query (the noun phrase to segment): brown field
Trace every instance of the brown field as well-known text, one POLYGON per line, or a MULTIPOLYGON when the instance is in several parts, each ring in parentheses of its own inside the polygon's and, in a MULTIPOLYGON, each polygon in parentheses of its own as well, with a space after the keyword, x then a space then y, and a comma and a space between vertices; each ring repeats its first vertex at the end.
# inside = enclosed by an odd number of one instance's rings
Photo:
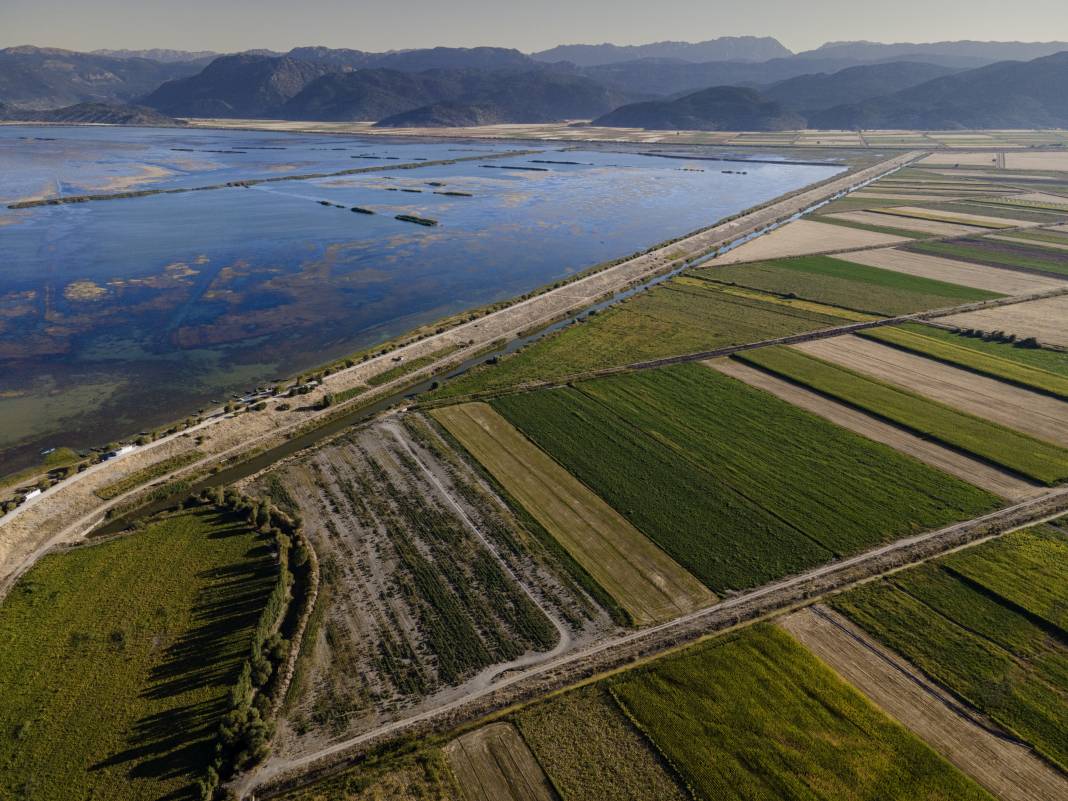
POLYGON ((1050 171, 1068 171, 1068 153, 1062 152, 1044 152, 1040 153, 1008 153, 1005 157, 1005 165, 1006 169, 1023 170, 1050 171))
MULTIPOLYGON (((713 265, 765 260, 782 257, 884 245, 891 245, 907 242, 906 238, 801 219, 790 223, 774 231, 742 245, 714 260, 713 265)), ((893 218, 887 217, 883 224, 892 227, 893 218)))
POLYGON ((1031 750, 1007 737, 988 721, 965 709, 912 665, 870 638, 852 623, 826 607, 818 606, 799 611, 780 620, 780 625, 874 703, 917 735, 957 767, 1004 801, 1055 801, 1068 797, 1068 779, 1034 754, 1031 750))
POLYGON ((897 219, 905 217, 912 219, 924 219, 952 223, 997 229, 1012 227, 1036 227, 1039 223, 1032 221, 1010 219, 953 211, 953 212, 907 206, 897 206, 880 210, 880 216, 887 216, 891 219, 897 219))
POLYGON ((1034 337, 1041 343, 1068 348, 1068 296, 1059 296, 998 308, 986 309, 940 318, 940 322, 967 328, 973 328, 985 331, 996 331, 1001 330, 1021 338, 1034 337))
POLYGON ((557 797, 544 773, 528 747, 511 723, 498 722, 485 726, 454 740, 445 749, 449 763, 466 801, 557 801, 557 797))
POLYGON ((435 409, 432 414, 495 478, 516 501, 521 504, 632 617, 636 625, 669 619, 710 603, 715 597, 696 579, 609 506, 521 434, 487 404, 471 403, 435 409))
MULTIPOLYGON (((872 211, 854 211, 827 215, 827 217, 869 225, 898 228, 937 236, 961 236, 974 233, 974 228, 950 223, 906 217, 891 217, 872 211)), ((921 198, 909 197, 905 199, 917 200, 921 198)))
POLYGON ((840 365, 955 408, 1068 448, 1068 403, 1057 399, 877 342, 852 335, 823 339, 793 346, 808 354, 840 365))
POLYGON ((1068 208, 1068 197, 1061 195, 1055 195, 1042 192, 1030 192, 1022 194, 1013 195, 1011 200, 1043 204, 1059 205, 1068 208))
POLYGON ((919 190, 915 192, 909 192, 903 188, 890 187, 886 190, 880 189, 877 183, 868 189, 855 192, 849 195, 849 199, 866 199, 926 201, 934 202, 958 199, 966 194, 972 194, 971 190, 967 190, 964 185, 960 185, 960 193, 931 194, 929 190, 919 190))
POLYGON ((953 152, 949 153, 935 153, 922 159, 917 163, 925 165, 953 166, 957 165, 987 167, 993 168, 997 160, 997 154, 992 152, 953 152))
POLYGON ((851 253, 839 254, 838 258, 865 265, 936 280, 1011 295, 1026 294, 1068 286, 1068 282, 1054 277, 1021 272, 895 249, 874 249, 851 253))
POLYGON ((1009 500, 1018 501, 1041 494, 1045 489, 996 468, 925 439, 805 388, 731 359, 722 359, 704 362, 710 367, 762 390, 853 432, 895 449, 929 465, 1009 500))

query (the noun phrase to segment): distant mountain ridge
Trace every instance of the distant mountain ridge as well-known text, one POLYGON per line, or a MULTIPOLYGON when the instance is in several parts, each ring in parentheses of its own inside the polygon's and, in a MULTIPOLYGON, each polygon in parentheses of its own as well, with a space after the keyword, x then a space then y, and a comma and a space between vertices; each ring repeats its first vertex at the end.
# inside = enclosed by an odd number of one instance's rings
POLYGON ((530 54, 533 59, 546 62, 567 61, 581 67, 594 66, 649 58, 678 60, 696 63, 714 61, 765 61, 773 58, 788 57, 794 54, 773 37, 737 36, 727 36, 700 42, 665 41, 643 45, 587 44, 562 45, 530 54))
POLYGON ((940 56, 943 60, 939 62, 952 66, 955 59, 958 66, 971 67, 1008 60, 1031 60, 1068 50, 1068 42, 1023 43, 1019 42, 986 42, 963 40, 931 43, 881 43, 865 41, 839 42, 829 42, 813 50, 797 53, 799 59, 818 58, 844 58, 867 61, 904 60, 925 60, 931 56, 940 56))
POLYGON ((94 50, 89 54, 115 58, 142 58, 164 63, 193 62, 206 62, 217 57, 222 54, 212 51, 189 51, 169 49, 154 48, 141 50, 117 49, 118 50, 102 49, 94 50))
POLYGON ((21 109, 0 103, 0 119, 7 121, 79 124, 100 124, 162 127, 184 125, 185 123, 163 115, 150 108, 121 104, 89 102, 58 109, 44 110, 21 109))
POLYGON ((754 90, 742 87, 721 86, 709 88, 671 101, 648 101, 623 106, 593 121, 594 126, 643 128, 653 130, 741 130, 764 131, 789 130, 806 127, 804 118, 754 90))

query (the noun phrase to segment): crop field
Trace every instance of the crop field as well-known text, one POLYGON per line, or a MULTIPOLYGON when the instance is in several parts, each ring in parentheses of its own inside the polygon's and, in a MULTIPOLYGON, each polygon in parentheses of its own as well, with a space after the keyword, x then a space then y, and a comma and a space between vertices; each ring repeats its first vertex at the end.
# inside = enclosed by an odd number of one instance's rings
POLYGON ((263 491, 285 499, 299 510, 320 560, 324 612, 321 625, 310 641, 302 679, 294 685, 280 748, 283 753, 299 753, 319 743, 390 720, 424 702, 430 696, 473 679, 492 666, 506 664, 525 655, 552 650, 561 637, 539 602, 575 634, 604 624, 604 614, 581 593, 562 585, 553 574, 523 558, 522 529, 471 477, 466 477, 395 424, 359 429, 282 468, 263 491), (508 554, 508 571, 494 554, 508 554), (538 587, 532 598, 523 587, 538 587), (481 540, 483 534, 495 550, 481 540))
POLYGON ((848 619, 823 605, 816 605, 782 617, 778 623, 823 662, 880 708, 922 739, 936 751, 1002 801, 1060 801, 1068 795, 1068 777, 1033 752, 1030 747, 1010 737, 988 719, 973 712, 963 714, 958 702, 916 668, 878 642, 848 619))
POLYGON ((1022 245, 1054 251, 1068 251, 1068 242, 1059 242, 1055 240, 1044 239, 1034 239, 1019 237, 1014 233, 1004 235, 988 235, 984 238, 990 241, 994 241, 1007 243, 1015 245, 1022 245))
POLYGON ((1064 768, 1068 763, 1068 729, 1064 725, 1068 711, 1068 647, 1063 629, 1029 610, 1063 610, 1063 595, 1056 601, 1050 597, 1064 587, 1063 559, 1066 543, 1064 534, 1051 528, 1010 534, 1005 542, 995 541, 848 592, 833 600, 833 606, 909 661, 1010 732, 1032 744, 1042 755, 1064 768), (1046 588, 1030 570, 1045 564, 1043 579, 1051 575, 1056 583, 1046 588))
POLYGON ((615 511, 523 436, 489 406, 482 404, 463 404, 434 410, 433 415, 496 479, 510 495, 556 539, 585 572, 595 580, 625 610, 635 624, 640 625, 674 617, 711 602, 713 598, 697 580, 615 511))
POLYGON ((841 254, 837 258, 854 263, 1007 295, 1016 295, 1068 287, 1062 278, 978 264, 898 249, 874 249, 841 254))
POLYGON ((975 232, 973 227, 927 219, 911 217, 901 217, 891 218, 874 210, 858 210, 828 215, 824 215, 820 218, 827 222, 843 222, 860 224, 881 229, 893 227, 907 231, 910 238, 918 235, 937 236, 961 236, 975 232))
POLYGON ((1064 220, 1068 211, 1034 206, 1029 206, 1025 203, 1010 203, 1010 198, 998 197, 988 197, 928 204, 923 204, 937 213, 970 215, 978 215, 985 219, 994 221, 999 220, 1014 226, 1025 226, 1029 224, 1055 223, 1064 220))
POLYGON ((988 494, 696 363, 585 382, 576 387, 500 397, 492 404, 550 454, 715 591, 748 587, 890 538, 940 525, 993 507, 997 502, 988 494))
POLYGON ((1000 332, 1022 339, 1034 338, 1040 343, 1068 349, 1068 327, 1063 323, 1068 317, 1068 296, 1057 296, 998 308, 986 309, 949 316, 939 319, 943 323, 958 326, 963 329, 979 330, 990 333, 1000 332))
POLYGON ((714 285, 678 278, 636 295, 611 308, 530 345, 496 365, 482 367, 446 384, 432 397, 454 397, 473 392, 500 389, 526 383, 662 357, 710 350, 715 348, 774 338, 844 324, 847 318, 720 291, 714 285))
POLYGON ((1029 269, 1050 274, 1068 276, 1068 261, 1063 254, 1040 246, 1019 245, 983 238, 974 238, 949 242, 919 242, 909 245, 907 250, 996 267, 1029 269))
POLYGON ((1068 354, 1055 351, 1017 347, 1007 343, 988 342, 951 333, 929 326, 906 324, 905 326, 883 327, 858 332, 857 336, 879 342, 1022 387, 1034 390, 1068 401, 1068 354), (989 346, 985 348, 976 347, 976 343, 989 346))
POLYGON ((278 798, 288 801, 463 801, 460 789, 457 785, 441 749, 431 748, 398 758, 390 758, 378 763, 373 759, 363 761, 359 769, 327 778, 310 786, 282 793, 278 798))
POLYGON ((278 572, 267 541, 236 520, 206 510, 167 517, 135 534, 45 557, 16 584, 0 610, 0 797, 64 801, 74 798, 147 799, 196 797, 195 785, 213 756, 217 726, 226 710, 228 693, 249 651, 252 634, 278 572))
POLYGON ((712 263, 716 265, 732 264, 839 250, 845 250, 884 245, 888 246, 910 241, 907 237, 902 237, 836 225, 801 218, 739 246, 716 258, 712 263))
POLYGON ((700 798, 709 801, 790 801, 817 798, 852 799, 944 799, 989 801, 990 796, 900 725, 892 721, 780 629, 763 625, 720 638, 631 672, 610 684, 614 695, 700 798))
POLYGON ((565 801, 676 801, 689 801, 690 797, 680 785, 669 766, 619 708, 604 683, 573 691, 522 711, 517 717, 517 724, 524 738, 565 801))
POLYGON ((997 467, 918 435, 800 385, 734 359, 727 358, 703 362, 710 367, 861 436, 882 444, 1000 497, 1012 500, 1021 500, 1039 495, 1044 489, 1041 485, 1028 481, 997 467))
POLYGON ((999 465, 1042 483, 1051 484, 1068 477, 1068 451, 988 421, 818 359, 793 348, 775 347, 751 351, 734 357, 830 396, 917 433, 999 465))
POLYGON ((983 215, 962 211, 952 212, 947 210, 918 207, 897 206, 899 207, 881 208, 872 213, 893 217, 907 218, 952 224, 975 228, 997 229, 1010 228, 1027 225, 1029 221, 1017 219, 1007 219, 990 215, 983 215))
POLYGON ((475 730, 456 739, 444 749, 453 773, 460 787, 465 801, 556 801, 556 795, 536 759, 515 728, 508 722, 496 722, 475 730))
POLYGON ((972 415, 1030 435, 1036 439, 1068 448, 1068 402, 945 363, 871 339, 848 335, 813 342, 801 343, 794 347, 805 353, 972 415))
POLYGON ((1018 231, 1003 235, 1014 240, 1031 243, 1037 246, 1053 246, 1056 250, 1064 247, 1068 247, 1068 233, 1058 231, 1054 229, 1042 229, 1040 230, 1018 231))
POLYGON ((863 312, 885 315, 892 315, 953 306, 966 302, 999 297, 995 293, 854 263, 837 258, 822 256, 810 256, 731 266, 714 266, 697 270, 692 274, 713 282, 730 283, 778 294, 797 297, 863 312))

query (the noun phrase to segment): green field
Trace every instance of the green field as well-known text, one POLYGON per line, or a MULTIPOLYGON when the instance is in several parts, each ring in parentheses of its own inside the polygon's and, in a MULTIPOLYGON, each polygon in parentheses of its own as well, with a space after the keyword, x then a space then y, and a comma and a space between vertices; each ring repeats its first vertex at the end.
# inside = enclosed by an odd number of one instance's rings
POLYGON ((715 591, 753 586, 877 543, 980 514, 998 505, 991 495, 699 364, 688 364, 584 382, 575 387, 497 397, 491 404, 529 437, 715 591))
POLYGON ((621 711, 602 683, 570 692, 525 710, 517 716, 516 722, 523 736, 564 801, 687 801, 690 797, 679 784, 668 766, 621 711))
POLYGON ((880 327, 857 332, 858 336, 888 344, 898 348, 1020 386, 1068 400, 1068 354, 1053 351, 1013 347, 1009 344, 989 343, 943 331, 929 326, 908 324, 902 327, 880 327), (1061 368, 1062 372, 1054 372, 1026 363, 1019 358, 1024 354, 1035 354, 1031 361, 1041 361, 1044 355, 1050 364, 1061 368), (981 344, 991 344, 991 348, 981 349, 970 344, 977 341, 981 344))
POLYGON ((1064 632, 1028 610, 1033 608, 1062 618, 1065 581, 1064 557, 1068 544, 1065 535, 1047 528, 1015 534, 862 587, 834 599, 834 606, 945 686, 1064 768, 1068 763, 1068 640, 1064 632))
POLYGON ((1068 477, 1068 451, 1061 448, 886 384, 787 347, 771 347, 736 354, 734 358, 771 372, 949 446, 966 452, 1042 483, 1051 484, 1068 477))
POLYGON ((763 624, 722 638, 631 672, 610 684, 614 695, 692 788, 696 797, 710 801, 795 801, 821 799, 932 801, 990 800, 988 795, 900 725, 892 721, 781 630, 763 624))
POLYGON ((1037 247, 1043 244, 1050 244, 1068 246, 1068 233, 1049 230, 1029 230, 1027 231, 1015 231, 1008 235, 1015 239, 1022 239, 1034 242, 1037 247))
POLYGON ((207 510, 162 519, 137 534, 44 557, 13 589, 0 611, 0 798, 66 801, 73 798, 114 799, 195 799, 195 784, 211 761, 219 718, 227 710, 227 694, 249 652, 251 637, 278 571, 265 539, 249 531, 244 524, 207 510))
POLYGON ((715 282, 735 284, 782 295, 793 296, 858 311, 882 315, 897 315, 929 309, 955 306, 966 302, 996 298, 998 294, 823 256, 809 256, 733 265, 715 266, 694 271, 693 275, 715 282))
POLYGON ((453 397, 468 393, 501 388, 672 355, 699 352, 844 324, 846 320, 835 316, 732 295, 690 282, 672 280, 635 296, 576 325, 572 325, 493 365, 477 369, 447 384, 431 397, 453 397))
POLYGON ((1068 262, 1063 251, 1055 251, 1039 246, 1031 247, 992 240, 985 244, 979 238, 949 242, 925 242, 911 243, 904 247, 909 250, 974 263, 998 267, 1017 267, 1068 276, 1068 262))

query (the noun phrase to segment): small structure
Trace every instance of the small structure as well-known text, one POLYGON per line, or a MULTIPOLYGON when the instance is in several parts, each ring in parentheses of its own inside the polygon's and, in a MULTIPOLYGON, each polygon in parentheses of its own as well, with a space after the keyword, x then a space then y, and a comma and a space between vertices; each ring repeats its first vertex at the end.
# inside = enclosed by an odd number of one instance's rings
POLYGON ((42 494, 42 490, 39 488, 35 488, 28 492, 27 492, 23 498, 23 502, 24 502, 39 496, 42 494))

